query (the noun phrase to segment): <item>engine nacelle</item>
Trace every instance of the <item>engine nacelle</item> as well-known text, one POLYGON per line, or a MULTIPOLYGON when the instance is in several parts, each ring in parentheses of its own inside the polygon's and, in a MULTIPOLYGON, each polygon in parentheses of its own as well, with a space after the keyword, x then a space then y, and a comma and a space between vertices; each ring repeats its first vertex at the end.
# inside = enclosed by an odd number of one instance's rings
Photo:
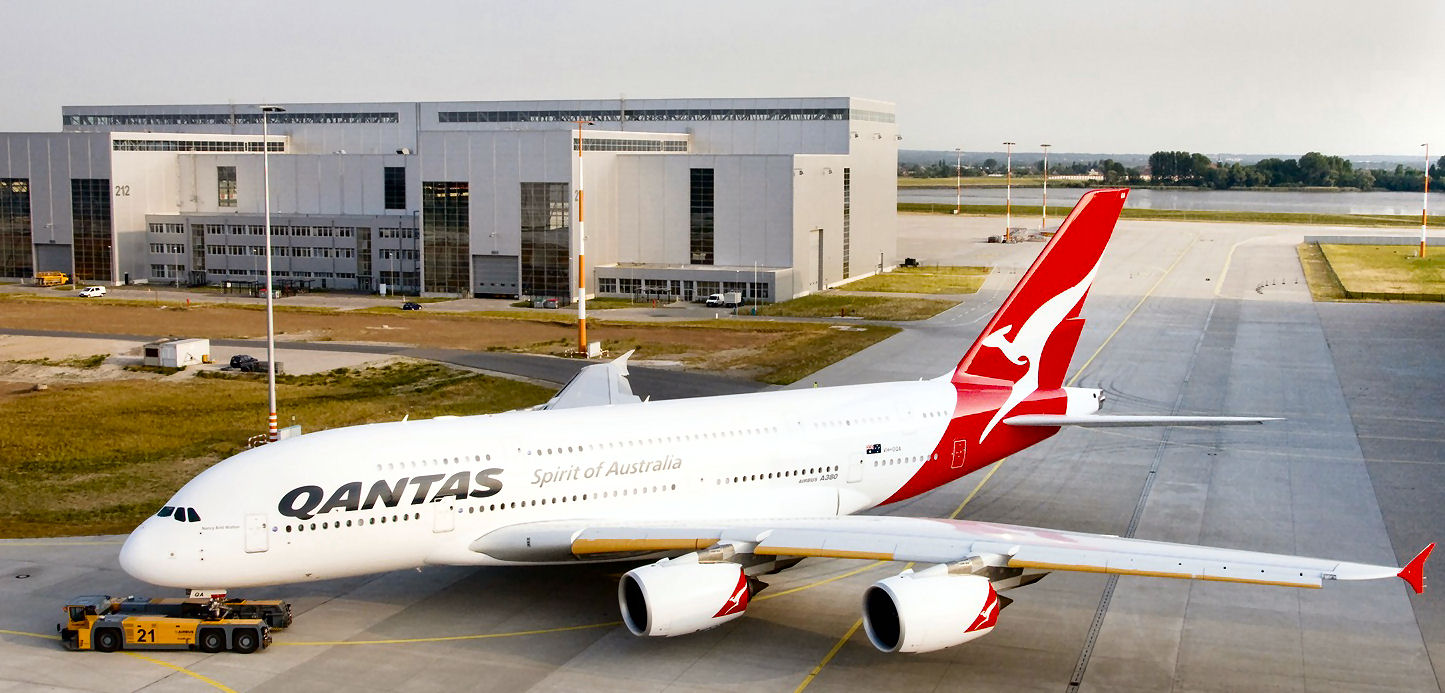
POLYGON ((999 598, 988 579, 977 575, 949 575, 944 565, 915 573, 911 570, 875 583, 866 590, 863 601, 864 620, 869 641, 882 652, 928 652, 966 643, 990 632, 996 624, 1001 605, 999 598))
POLYGON ((656 563, 637 568, 625 574, 619 583, 618 594, 622 620, 633 634, 651 636, 677 636, 715 627, 741 616, 747 607, 750 594, 748 581, 740 565, 728 562, 698 563, 696 553, 674 559, 664 559, 656 563))

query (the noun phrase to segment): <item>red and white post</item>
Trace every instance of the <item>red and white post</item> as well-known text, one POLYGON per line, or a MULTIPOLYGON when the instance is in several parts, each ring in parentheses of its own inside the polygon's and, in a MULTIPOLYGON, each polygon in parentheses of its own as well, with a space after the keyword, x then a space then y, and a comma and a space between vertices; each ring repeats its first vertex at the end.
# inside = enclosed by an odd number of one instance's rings
POLYGON ((584 197, 585 180, 583 160, 583 125, 591 124, 591 121, 577 120, 577 127, 578 182, 577 191, 578 221, 577 294, 579 341, 579 352, 585 357, 588 353, 586 322, 585 230, 584 197))
POLYGON ((1427 246, 1428 211, 1429 173, 1430 163, 1428 142, 1421 145, 1424 148, 1425 154, 1423 199, 1422 204, 1422 217, 1421 234, 1419 248, 1419 256, 1421 259, 1426 258, 1427 246))

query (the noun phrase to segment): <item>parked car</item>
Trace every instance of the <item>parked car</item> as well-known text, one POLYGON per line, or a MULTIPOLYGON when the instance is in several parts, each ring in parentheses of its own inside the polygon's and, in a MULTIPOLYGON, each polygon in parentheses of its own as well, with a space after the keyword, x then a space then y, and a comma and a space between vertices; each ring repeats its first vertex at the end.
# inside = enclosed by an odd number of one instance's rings
POLYGON ((401 309, 405 311, 416 310, 421 310, 422 308, 421 304, 414 302, 409 301, 403 303, 401 309))
POLYGON ((79 297, 104 297, 107 293, 106 287, 102 286, 90 286, 82 289, 79 293, 79 297))
POLYGON ((231 357, 229 361, 229 366, 232 368, 239 368, 247 363, 256 362, 256 358, 247 354, 236 354, 231 357))
POLYGON ((555 309, 559 308, 559 300, 556 298, 546 298, 543 302, 543 308, 551 309, 555 309))

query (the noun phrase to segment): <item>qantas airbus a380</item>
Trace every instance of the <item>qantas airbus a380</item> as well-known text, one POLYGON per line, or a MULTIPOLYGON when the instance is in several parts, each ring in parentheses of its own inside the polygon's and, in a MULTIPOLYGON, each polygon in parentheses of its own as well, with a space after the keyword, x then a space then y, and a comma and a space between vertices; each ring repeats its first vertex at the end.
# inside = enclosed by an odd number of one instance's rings
POLYGON ((1062 386, 1082 326, 1081 309, 1128 191, 1087 192, 953 371, 930 380, 647 402, 630 393, 625 358, 587 367, 553 399, 535 410, 364 425, 317 432, 240 453, 200 473, 132 533, 119 554, 122 567, 139 580, 162 586, 219 589, 327 579, 430 565, 514 565, 661 558, 624 574, 617 589, 624 623, 637 635, 674 636, 710 628, 740 616, 761 584, 754 576, 788 567, 805 557, 867 558, 930 564, 882 580, 865 590, 861 605, 869 638, 881 651, 923 652, 958 645, 992 631, 1004 600, 996 591, 1024 586, 1055 569, 1319 588, 1324 581, 1401 577, 1420 593, 1428 547, 1402 568, 959 520, 852 515, 926 492, 1042 441, 1066 426, 1197 425, 1262 422, 1257 418, 1098 415, 1102 391, 1062 386))

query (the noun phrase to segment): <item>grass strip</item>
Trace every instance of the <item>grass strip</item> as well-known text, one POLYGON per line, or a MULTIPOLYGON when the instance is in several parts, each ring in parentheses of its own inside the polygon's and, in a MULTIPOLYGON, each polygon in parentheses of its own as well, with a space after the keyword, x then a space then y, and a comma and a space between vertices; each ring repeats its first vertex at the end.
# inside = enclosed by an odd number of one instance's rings
POLYGON ((964 266, 960 267, 940 266, 936 267, 900 267, 890 272, 870 276, 844 285, 837 288, 847 291, 860 291, 937 294, 969 294, 977 292, 992 268, 964 266))
POLYGON ((856 295, 832 293, 810 295, 788 301, 759 306, 759 315, 798 317, 854 317, 873 320, 910 321, 930 318, 956 305, 956 301, 935 299, 856 295))
MULTIPOLYGON (((126 533, 191 477, 217 461, 240 451, 248 437, 265 430, 266 388, 264 377, 221 378, 168 382, 124 380, 51 386, 46 392, 23 392, 0 396, 10 426, 0 441, 0 537, 126 533)), ((350 425, 411 418, 487 413, 531 406, 549 399, 553 390, 536 385, 464 372, 436 364, 407 362, 363 371, 341 369, 317 375, 278 377, 278 392, 284 424, 301 423, 307 432, 350 425)))
POLYGON ((111 354, 97 354, 86 356, 79 356, 56 360, 47 358, 11 360, 17 364, 38 365, 56 367, 70 367, 90 370, 98 368, 111 354))
POLYGON ((1318 243, 1301 243, 1296 247, 1303 272, 1313 300, 1318 301, 1341 301, 1347 298, 1344 289, 1332 271, 1327 260, 1321 250, 1318 243))
POLYGON ((1445 259, 1438 255, 1419 258, 1417 246, 1391 245, 1320 244, 1319 248, 1333 274, 1337 277, 1346 297, 1354 299, 1380 300, 1445 301, 1445 259))

